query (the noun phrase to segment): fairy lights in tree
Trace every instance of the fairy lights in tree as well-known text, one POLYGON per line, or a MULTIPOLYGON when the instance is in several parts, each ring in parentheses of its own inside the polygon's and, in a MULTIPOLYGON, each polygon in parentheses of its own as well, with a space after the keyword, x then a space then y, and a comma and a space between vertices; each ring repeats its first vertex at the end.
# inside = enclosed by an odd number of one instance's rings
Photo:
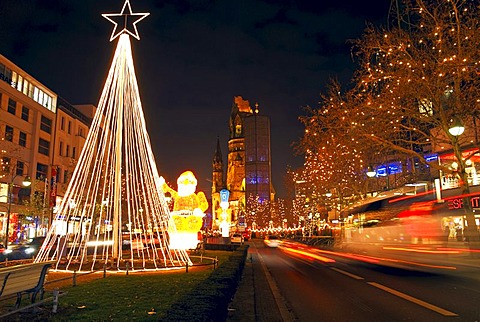
MULTIPOLYGON (((465 176, 464 163, 461 151, 462 146, 472 145, 478 148, 478 142, 475 138, 476 127, 475 120, 479 114, 480 80, 479 73, 480 65, 478 5, 473 1, 451 1, 405 0, 396 3, 406 3, 403 10, 398 10, 398 26, 387 28, 368 27, 363 36, 354 43, 353 52, 358 59, 359 66, 354 75, 353 82, 354 88, 340 95, 335 91, 331 91, 325 96, 319 110, 308 110, 308 115, 302 118, 306 129, 302 144, 303 151, 311 150, 313 158, 319 160, 321 165, 312 165, 312 173, 322 174, 331 156, 337 155, 358 163, 347 171, 355 171, 360 176, 358 162, 363 160, 364 169, 373 162, 378 163, 392 158, 407 163, 413 178, 415 170, 414 164, 419 163, 433 167, 439 166, 428 162, 424 157, 426 149, 446 147, 453 150, 460 167, 458 172, 465 176), (451 121, 459 117, 464 123, 467 132, 458 138, 448 133, 451 121), (352 154, 342 155, 336 150, 345 148, 352 154), (358 155, 358 161, 352 160, 353 155, 358 155), (404 28, 402 23, 408 21, 404 28)), ((475 221, 471 211, 467 211, 468 227, 475 227, 475 221)), ((468 179, 463 177, 464 187, 464 193, 468 193, 468 179)))
POLYGON ((111 65, 86 142, 62 202, 59 207, 45 242, 35 261, 42 261, 57 259, 56 269, 79 270, 94 270, 105 266, 120 270, 128 268, 132 270, 162 269, 167 267, 182 266, 189 262, 188 254, 182 250, 173 250, 169 248, 168 230, 175 230, 165 198, 161 189, 160 180, 145 123, 135 72, 129 35, 139 39, 136 24, 149 14, 132 14, 129 0, 126 1, 120 14, 106 14, 102 16, 116 24, 110 40, 119 39, 111 65), (119 28, 115 18, 122 18, 124 29, 119 28), (60 264, 65 259, 66 266, 60 264), (134 31, 129 30, 133 25, 134 31))

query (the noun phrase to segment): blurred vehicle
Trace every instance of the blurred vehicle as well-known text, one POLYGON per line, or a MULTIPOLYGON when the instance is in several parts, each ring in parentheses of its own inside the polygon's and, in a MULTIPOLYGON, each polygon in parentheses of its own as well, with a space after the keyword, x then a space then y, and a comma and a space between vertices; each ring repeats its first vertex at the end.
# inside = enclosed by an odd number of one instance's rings
POLYGON ((244 231, 243 233, 242 231, 242 236, 244 240, 244 241, 248 241, 251 237, 251 233, 248 231, 244 231))
POLYGON ((1 245, 0 243, 0 261, 4 261, 6 257, 5 253, 3 252, 5 252, 5 248, 2 243, 1 245))
POLYGON ((234 233, 231 237, 230 239, 231 243, 239 243, 237 244, 243 243, 243 238, 242 234, 238 233, 234 233))
POLYGON ((42 245, 45 240, 45 237, 35 237, 26 240, 26 241, 16 244, 9 245, 8 249, 4 250, 4 256, 10 260, 29 259, 37 255, 42 245))
POLYGON ((122 235, 122 248, 125 249, 129 249, 129 248, 141 250, 147 248, 160 247, 161 241, 164 237, 162 233, 158 234, 157 233, 149 234, 132 234, 131 238, 129 233, 127 233, 122 235))
POLYGON ((268 247, 270 247, 275 248, 279 246, 281 242, 278 236, 274 235, 267 235, 266 237, 265 235, 264 244, 268 247))

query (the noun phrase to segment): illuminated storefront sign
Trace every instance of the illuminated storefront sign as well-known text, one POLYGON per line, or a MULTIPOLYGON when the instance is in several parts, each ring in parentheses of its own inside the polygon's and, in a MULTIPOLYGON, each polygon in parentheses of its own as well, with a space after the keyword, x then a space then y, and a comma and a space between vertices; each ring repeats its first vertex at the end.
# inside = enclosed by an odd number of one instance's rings
MULTIPOLYGON (((449 210, 462 209, 463 207, 463 198, 455 198, 447 201, 448 208, 449 210)), ((475 196, 477 197, 472 197, 470 200, 472 208, 472 209, 476 209, 480 208, 480 196, 475 196)))
POLYGON ((383 177, 389 175, 402 173, 402 166, 400 162, 394 162, 386 165, 382 165, 376 168, 376 176, 379 177, 383 177))
POLYGON ((438 154, 430 154, 432 155, 427 155, 424 157, 426 162, 428 162, 437 161, 438 159, 438 154))

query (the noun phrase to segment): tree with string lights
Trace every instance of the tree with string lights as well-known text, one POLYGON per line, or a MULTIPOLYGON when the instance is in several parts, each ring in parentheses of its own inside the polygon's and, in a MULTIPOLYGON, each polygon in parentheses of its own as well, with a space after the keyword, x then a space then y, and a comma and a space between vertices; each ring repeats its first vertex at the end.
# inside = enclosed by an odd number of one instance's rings
MULTIPOLYGON (((353 42, 352 52, 359 64, 353 79, 354 89, 341 93, 334 87, 323 101, 321 109, 310 112, 307 119, 318 128, 306 124, 307 141, 321 134, 323 140, 329 136, 345 143, 350 141, 356 144, 345 145, 353 149, 361 147, 359 157, 367 164, 367 157, 378 161, 377 156, 385 156, 391 159, 402 159, 413 180, 417 176, 415 164, 420 163, 433 167, 439 166, 425 160, 425 151, 445 149, 452 149, 458 164, 456 174, 462 183, 464 195, 470 193, 465 164, 478 150, 476 123, 479 107, 480 88, 479 77, 480 60, 478 7, 473 1, 460 0, 443 2, 418 0, 404 1, 398 13, 398 25, 385 28, 368 27, 361 38, 353 42), (450 131, 460 121, 467 129, 463 135, 450 131), (474 148, 466 154, 462 152, 465 147, 474 148), (376 151, 376 155, 368 155, 368 150, 376 151)), ((470 241, 478 241, 478 233, 470 202, 467 198, 464 202, 467 221, 466 234, 470 241)), ((447 168, 439 168, 445 172, 452 172, 447 168)))
MULTIPOLYGON (((443 2, 418 0, 416 1, 404 1, 404 10, 399 15, 399 19, 407 23, 388 29, 369 27, 361 39, 354 42, 353 52, 358 59, 360 66, 355 75, 356 112, 353 116, 357 124, 356 129, 357 135, 366 137, 376 144, 409 157, 413 160, 426 164, 424 151, 441 147, 452 149, 459 165, 456 174, 463 186, 463 194, 470 194, 465 162, 478 152, 479 145, 476 139, 476 118, 479 110, 480 84, 479 71, 480 65, 479 34, 480 24, 478 19, 479 7, 472 1, 460 0, 443 2), (460 121, 469 131, 459 137, 450 130, 460 121), (466 155, 461 150, 468 145, 476 149, 466 155)), ((478 233, 469 200, 465 200, 467 224, 466 234, 471 241, 478 241, 478 233)), ((441 168, 445 173, 452 169, 441 168)))
POLYGON ((303 171, 298 173, 303 181, 308 183, 309 190, 308 195, 320 199, 324 199, 324 203, 330 203, 324 195, 335 194, 336 203, 343 207, 365 196, 367 189, 365 178, 365 171, 371 158, 369 153, 376 147, 368 140, 355 134, 355 130, 350 123, 350 111, 354 105, 351 98, 341 94, 340 83, 332 81, 327 94, 321 96, 320 107, 316 109, 307 108, 307 115, 300 117, 300 121, 305 125, 304 135, 296 148, 298 152, 303 152, 305 158, 303 171))

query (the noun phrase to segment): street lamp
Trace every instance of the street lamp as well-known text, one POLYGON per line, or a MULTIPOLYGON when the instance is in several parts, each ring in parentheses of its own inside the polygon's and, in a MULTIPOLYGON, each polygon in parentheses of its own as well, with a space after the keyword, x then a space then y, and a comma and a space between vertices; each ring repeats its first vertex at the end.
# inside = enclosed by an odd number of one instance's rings
POLYGON ((464 133, 465 128, 459 118, 455 118, 451 120, 451 124, 449 129, 448 130, 450 134, 456 137, 459 136, 464 133))
POLYGON ((369 166, 367 170, 366 175, 370 178, 371 178, 375 177, 376 173, 375 169, 372 168, 374 167, 369 166))
MULTIPOLYGON (((11 182, 8 184, 7 195, 8 200, 7 217, 5 235, 5 246, 4 244, 5 249, 8 249, 9 226, 11 210, 12 201, 13 189, 14 179, 20 174, 16 174, 16 175, 12 177, 11 182)), ((26 176, 21 184, 26 187, 30 186, 32 182, 30 177, 26 176)))

